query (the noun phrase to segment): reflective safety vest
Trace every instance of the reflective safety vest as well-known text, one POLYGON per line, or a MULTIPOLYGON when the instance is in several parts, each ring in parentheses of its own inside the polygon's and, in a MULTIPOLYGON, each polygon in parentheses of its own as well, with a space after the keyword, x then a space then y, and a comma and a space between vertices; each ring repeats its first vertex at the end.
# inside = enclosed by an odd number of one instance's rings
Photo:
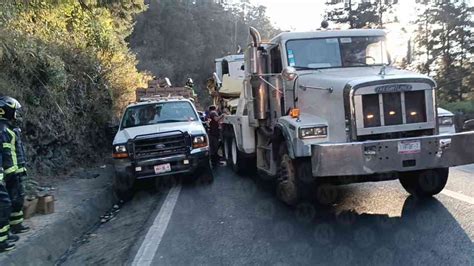
POLYGON ((21 137, 21 129, 17 127, 13 129, 13 130, 16 136, 16 146, 17 162, 18 168, 15 173, 19 174, 22 173, 26 172, 26 154, 24 146, 21 137))
POLYGON ((0 150, 1 148, 0 164, 2 168, 0 171, 0 180, 3 180, 4 175, 12 174, 17 172, 19 168, 18 167, 17 148, 16 144, 17 136, 15 132, 10 128, 6 121, 0 121, 0 141, 1 145, 0 150))

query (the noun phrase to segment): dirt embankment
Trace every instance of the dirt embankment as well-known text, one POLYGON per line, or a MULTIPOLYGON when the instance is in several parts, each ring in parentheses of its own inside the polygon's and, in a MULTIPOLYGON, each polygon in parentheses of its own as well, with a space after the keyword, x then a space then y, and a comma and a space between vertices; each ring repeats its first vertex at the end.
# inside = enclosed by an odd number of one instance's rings
POLYGON ((0 57, 0 65, 2 69, 0 76, 0 94, 15 97, 23 104, 23 120, 21 124, 29 162, 29 166, 36 174, 51 175, 77 165, 86 164, 97 158, 108 148, 110 141, 106 136, 108 122, 112 115, 112 98, 105 84, 93 69, 93 60, 84 55, 78 54, 70 57, 62 50, 60 56, 47 50, 33 50, 28 54, 16 48, 13 43, 4 40, 0 40, 3 56, 0 57), (54 69, 54 61, 60 65, 60 70, 64 72, 64 80, 54 80, 62 77, 55 77, 57 69, 54 69), (57 81, 65 86, 58 86, 57 81), (11 65, 12 60, 16 65, 11 65))

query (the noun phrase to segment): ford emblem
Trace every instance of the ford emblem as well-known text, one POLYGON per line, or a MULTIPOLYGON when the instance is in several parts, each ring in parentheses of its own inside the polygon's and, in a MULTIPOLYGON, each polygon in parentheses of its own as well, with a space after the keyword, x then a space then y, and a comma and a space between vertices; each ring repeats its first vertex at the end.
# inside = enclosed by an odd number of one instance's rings
POLYGON ((166 145, 164 144, 157 144, 155 147, 158 149, 162 149, 166 147, 166 145))

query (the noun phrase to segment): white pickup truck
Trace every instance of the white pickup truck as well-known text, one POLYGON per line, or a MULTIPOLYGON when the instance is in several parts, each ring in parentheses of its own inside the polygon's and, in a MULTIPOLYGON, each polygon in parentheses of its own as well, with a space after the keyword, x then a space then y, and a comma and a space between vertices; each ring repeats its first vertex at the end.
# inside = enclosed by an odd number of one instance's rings
POLYGON ((170 175, 184 174, 192 178, 201 178, 207 182, 212 182, 213 178, 209 160, 208 136, 193 104, 190 100, 182 98, 157 98, 135 103, 128 106, 125 111, 113 142, 113 153, 115 172, 115 191, 120 198, 126 199, 130 197, 136 179, 157 178, 170 175))

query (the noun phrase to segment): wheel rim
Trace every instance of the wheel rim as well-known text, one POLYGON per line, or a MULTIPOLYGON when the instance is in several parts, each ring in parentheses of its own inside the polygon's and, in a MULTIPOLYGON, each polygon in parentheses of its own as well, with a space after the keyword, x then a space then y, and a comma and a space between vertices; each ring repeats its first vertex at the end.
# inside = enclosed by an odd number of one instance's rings
POLYGON ((280 165, 280 169, 279 184, 278 189, 279 189, 278 193, 281 199, 286 203, 291 204, 297 200, 297 192, 296 181, 295 170, 292 162, 290 157, 286 154, 284 154, 281 159, 280 165))
POLYGON ((237 150, 236 143, 235 139, 233 139, 232 144, 232 163, 235 165, 237 165, 237 150))

